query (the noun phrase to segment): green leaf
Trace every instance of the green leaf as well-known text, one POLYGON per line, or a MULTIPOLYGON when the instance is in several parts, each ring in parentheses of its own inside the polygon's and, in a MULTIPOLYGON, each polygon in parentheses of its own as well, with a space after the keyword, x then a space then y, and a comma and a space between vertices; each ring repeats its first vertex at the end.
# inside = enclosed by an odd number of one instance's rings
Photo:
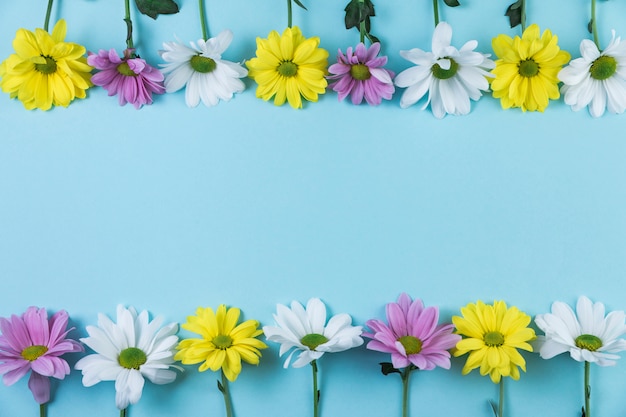
POLYGON ((384 375, 388 375, 392 373, 397 373, 401 374, 401 373, 397 368, 393 367, 392 363, 385 362, 381 363, 380 362, 381 367, 381 371, 384 375))
POLYGON ((218 388, 220 392, 225 393, 225 389, 221 382, 218 379, 217 384, 218 388))
POLYGON ((588 27, 588 32, 591 34, 593 31, 593 19, 591 19, 588 24, 587 29, 588 27))
POLYGON ((345 8, 346 15, 345 16, 345 27, 348 29, 355 27, 359 28, 361 22, 365 22, 367 33, 370 29, 370 17, 375 16, 374 4, 370 0, 366 0, 362 3, 358 0, 351 0, 345 8))
POLYGON ((295 3, 297 5, 305 10, 307 10, 307 9, 300 0, 293 0, 295 3))
POLYGON ((147 15, 155 20, 160 14, 174 14, 179 12, 179 8, 177 4, 172 0, 135 0, 137 7, 141 13, 147 15))
POLYGON ((511 28, 521 24, 523 4, 524 4, 524 0, 518 0, 509 6, 505 12, 505 16, 509 17, 510 25, 511 28))
POLYGON ((458 0, 444 0, 445 4, 450 7, 455 7, 460 6, 460 4, 458 0))
POLYGON ((490 401, 488 401, 489 405, 490 405, 495 417, 498 417, 498 410, 497 406, 494 402, 490 401))

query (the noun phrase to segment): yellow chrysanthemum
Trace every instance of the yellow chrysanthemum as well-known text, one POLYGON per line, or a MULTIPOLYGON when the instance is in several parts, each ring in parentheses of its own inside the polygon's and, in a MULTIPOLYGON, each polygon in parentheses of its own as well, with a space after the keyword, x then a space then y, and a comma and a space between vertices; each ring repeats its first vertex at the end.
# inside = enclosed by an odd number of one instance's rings
POLYGON ((256 338, 264 332, 258 328, 259 322, 255 320, 249 320, 237 325, 241 310, 237 308, 228 308, 222 304, 215 313, 212 308, 197 308, 195 316, 187 316, 187 322, 180 327, 198 334, 203 338, 184 339, 177 346, 178 351, 174 359, 179 360, 184 364, 194 364, 202 362, 198 370, 202 372, 210 368, 213 372, 221 369, 228 380, 235 381, 242 369, 241 361, 256 365, 261 355, 259 349, 267 348, 267 345, 256 338))
POLYGON ((501 34, 492 40, 492 47, 499 59, 495 61, 497 67, 491 72, 496 76, 491 82, 494 97, 501 99, 502 108, 520 107, 524 111, 543 111, 549 103, 550 99, 556 99, 560 97, 557 74, 570 59, 570 53, 560 50, 557 44, 558 38, 547 29, 540 35, 539 25, 533 24, 524 31, 521 38, 517 36, 513 39, 506 35, 501 34))
POLYGON ((322 48, 318 48, 320 40, 318 37, 305 38, 298 27, 286 28, 281 36, 275 31, 270 32, 267 39, 257 38, 257 45, 256 56, 245 63, 249 70, 248 76, 257 82, 256 96, 266 101, 274 97, 274 104, 280 106, 287 100, 293 108, 302 108, 302 97, 311 102, 317 102, 319 94, 324 94, 327 84, 325 77, 328 60, 328 52, 322 48))
POLYGON ((52 105, 67 107, 74 98, 86 98, 86 90, 92 85, 90 81, 92 67, 87 64, 85 47, 75 43, 63 42, 66 34, 66 22, 62 19, 56 23, 51 34, 42 29, 36 29, 34 33, 25 29, 19 29, 13 42, 13 46, 16 53, 11 55, 0 64, 0 86, 4 92, 9 93, 12 98, 16 98, 22 102, 26 109, 31 110, 37 108, 44 110, 50 109, 52 105))
POLYGON ((467 360, 462 370, 462 374, 465 375, 475 368, 480 368, 480 375, 489 375, 494 383, 500 382, 501 377, 510 377, 515 380, 519 380, 520 374, 518 367, 525 371, 525 360, 516 349, 521 349, 532 352, 532 346, 527 342, 535 338, 535 331, 528 326, 532 318, 515 307, 507 308, 505 301, 495 301, 493 305, 486 305, 481 300, 475 304, 471 303, 461 309, 462 317, 454 316, 452 320, 457 329, 457 333, 466 337, 456 344, 456 350, 453 354, 457 357, 469 352, 467 360))

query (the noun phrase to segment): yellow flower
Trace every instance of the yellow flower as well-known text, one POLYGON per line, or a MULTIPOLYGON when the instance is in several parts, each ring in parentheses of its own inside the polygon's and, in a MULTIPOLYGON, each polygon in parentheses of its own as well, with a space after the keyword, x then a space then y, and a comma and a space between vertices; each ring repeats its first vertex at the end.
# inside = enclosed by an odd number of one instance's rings
POLYGON ((495 301, 493 305, 485 305, 481 300, 475 304, 471 303, 461 309, 462 317, 454 316, 452 320, 457 329, 457 333, 466 337, 456 344, 456 350, 453 354, 457 357, 469 352, 467 360, 462 370, 462 374, 465 375, 475 368, 480 368, 480 375, 489 375, 494 383, 500 382, 501 377, 510 376, 513 380, 518 380, 520 376, 518 367, 525 371, 525 360, 516 349, 523 349, 532 353, 532 346, 527 342, 535 338, 535 333, 533 329, 527 327, 531 320, 530 316, 520 311, 515 307, 507 308, 505 301, 495 301))
POLYGON ((293 108, 302 108, 302 97, 311 102, 317 102, 319 94, 324 94, 327 84, 325 77, 327 65, 328 51, 318 47, 320 41, 319 37, 305 38, 298 27, 287 28, 281 36, 275 31, 270 32, 267 39, 257 38, 257 44, 256 57, 246 62, 249 72, 248 76, 257 82, 256 96, 266 101, 274 97, 274 104, 280 106, 287 100, 293 108))
POLYGON ((184 339, 177 346, 178 351, 174 359, 179 360, 184 364, 194 364, 202 362, 198 370, 202 372, 210 369, 215 372, 221 368, 224 374, 231 382, 236 380, 242 368, 241 360, 257 366, 261 354, 259 349, 266 349, 268 345, 255 338, 263 333, 258 327, 260 322, 253 320, 249 320, 237 325, 241 310, 237 308, 227 308, 222 303, 215 313, 212 308, 197 308, 195 316, 187 316, 187 322, 180 327, 198 334, 203 338, 184 339))
POLYGON ((545 30, 541 36, 539 27, 534 23, 524 31, 520 39, 517 35, 514 39, 502 34, 492 40, 492 46, 495 53, 500 59, 496 60, 496 68, 491 72, 496 76, 491 82, 494 97, 501 99, 502 108, 520 107, 524 111, 543 111, 548 105, 550 99, 556 99, 560 97, 557 74, 570 59, 570 53, 560 50, 557 44, 558 37, 553 35, 549 30, 545 30))
POLYGON ((86 98, 85 90, 93 85, 90 81, 92 67, 87 64, 85 47, 75 43, 63 42, 66 34, 66 22, 62 19, 56 23, 51 34, 41 29, 36 29, 34 33, 25 29, 19 29, 13 42, 13 46, 16 53, 11 55, 0 64, 0 86, 4 92, 9 93, 11 98, 16 98, 21 101, 26 109, 30 110, 37 108, 44 110, 49 110, 53 104, 67 107, 74 98, 86 98))

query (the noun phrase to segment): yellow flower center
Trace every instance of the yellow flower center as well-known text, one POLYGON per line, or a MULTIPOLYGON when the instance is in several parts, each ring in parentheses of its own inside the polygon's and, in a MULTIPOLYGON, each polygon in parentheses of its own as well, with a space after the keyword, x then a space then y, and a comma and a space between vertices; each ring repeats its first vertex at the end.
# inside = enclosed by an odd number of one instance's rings
POLYGON ((216 69, 216 64, 214 60, 210 58, 198 55, 196 55, 191 58, 190 63, 191 67, 197 72, 204 73, 210 73, 216 69))
POLYGON ((117 66, 117 71, 121 74, 127 76, 137 76, 137 75, 129 66, 126 62, 123 62, 117 66))
POLYGON ((302 338, 300 342, 304 345, 308 347, 309 349, 313 350, 320 345, 325 343, 329 340, 324 336, 320 334, 314 333, 311 334, 308 334, 302 338))
POLYGON ((575 343, 577 347, 588 350, 594 352, 601 348, 603 345, 602 341, 597 336, 586 334, 582 334, 575 339, 575 343))
POLYGON ((592 64, 590 68, 590 73, 592 78, 596 80, 604 80, 609 78, 615 74, 617 67, 617 62, 615 58, 610 56, 599 56, 592 64))
POLYGON ((493 347, 497 347, 503 345, 505 341, 503 334, 497 331, 491 331, 486 333, 485 333, 483 337, 484 343, 488 346, 493 347))
POLYGON ((445 80, 453 77, 457 73, 459 65, 452 58, 444 57, 450 61, 450 69, 443 69, 439 64, 435 64, 431 67, 431 71, 433 76, 441 80, 445 80))
POLYGON ((292 77, 296 75, 298 70, 298 66, 294 63, 290 61, 284 61, 278 66, 277 70, 279 74, 285 77, 292 77))
POLYGON ((40 72, 47 75, 55 73, 57 70, 57 66, 56 62, 53 58, 46 56, 41 56, 46 60, 45 64, 35 64, 35 69, 40 72))
POLYGON ((368 66, 363 64, 357 64, 351 66, 350 73, 353 79, 360 80, 362 81, 370 79, 371 75, 370 71, 368 66))
POLYGON ((404 348, 407 355, 416 354, 421 352, 423 343, 421 340, 413 336, 408 335, 406 336, 401 336, 398 340, 404 348))
POLYGON ((31 362, 35 360, 46 353, 49 349, 45 346, 39 345, 34 345, 26 348, 21 352, 21 356, 26 360, 31 361, 31 362))
POLYGON ((539 65, 531 58, 529 58, 520 62, 518 66, 518 72, 521 76, 529 78, 536 76, 539 72, 539 65))
POLYGON ((145 353, 140 349, 134 347, 130 347, 121 351, 118 360, 119 364, 123 367, 127 369, 132 369, 139 370, 140 366, 146 363, 147 357, 145 353))
POLYGON ((225 350, 226 349, 232 346, 233 340, 230 336, 226 335, 219 335, 212 339, 213 344, 219 349, 225 350))

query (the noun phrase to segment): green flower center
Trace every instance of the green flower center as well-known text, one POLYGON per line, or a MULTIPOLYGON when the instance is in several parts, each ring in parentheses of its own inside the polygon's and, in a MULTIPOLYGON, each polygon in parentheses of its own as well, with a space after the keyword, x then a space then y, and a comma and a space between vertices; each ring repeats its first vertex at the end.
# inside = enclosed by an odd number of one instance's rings
POLYGON ((202 73, 210 73, 216 69, 216 64, 214 60, 210 58, 198 55, 196 55, 191 58, 190 63, 191 67, 197 72, 202 73))
POLYGON ((290 61, 284 61, 278 66, 277 70, 279 74, 285 77, 292 77, 296 75, 298 70, 298 66, 292 62, 290 61))
POLYGON ((521 76, 529 78, 536 76, 539 72, 539 65, 531 58, 529 58, 520 62, 518 68, 518 72, 521 76))
POLYGON ((34 345, 26 348, 21 352, 21 356, 26 360, 31 361, 31 362, 35 360, 46 353, 49 349, 45 346, 39 345, 34 345))
POLYGON ((57 66, 56 62, 53 58, 46 56, 41 56, 46 60, 45 64, 35 64, 35 69, 40 72, 44 74, 52 74, 56 72, 57 70, 57 66))
POLYGON ((450 69, 443 69, 439 64, 435 64, 431 67, 431 71, 433 76, 441 80, 445 80, 451 78, 456 75, 459 65, 452 58, 444 57, 450 61, 450 69))
POLYGON ((413 336, 408 335, 406 336, 401 336, 398 340, 404 348, 407 355, 416 354, 421 352, 423 344, 421 340, 413 336))
POLYGON ((492 347, 497 347, 503 345, 505 341, 503 334, 497 331, 491 331, 484 334, 483 338, 484 342, 487 346, 492 347))
POLYGON ((371 75, 370 71, 368 66, 363 64, 357 64, 351 66, 350 73, 353 79, 360 80, 362 81, 370 79, 371 75))
POLYGON ((127 369, 132 369, 139 370, 140 366, 147 362, 147 357, 145 353, 140 349, 134 347, 130 347, 121 351, 121 352, 118 358, 118 361, 121 366, 127 369))
POLYGON ((575 339, 575 343, 577 347, 588 350, 593 352, 599 350, 603 345, 602 340, 593 335, 586 334, 582 334, 575 339))
POLYGON ((306 346, 310 349, 313 350, 320 345, 325 343, 329 340, 324 336, 320 334, 312 333, 313 334, 308 334, 301 339, 301 343, 306 346))
POLYGON ((128 62, 123 62, 117 66, 117 71, 121 74, 127 76, 137 76, 137 74, 131 69, 127 63, 128 62))
POLYGON ((225 350, 226 349, 232 346, 233 340, 230 336, 226 335, 219 335, 212 339, 213 344, 219 349, 225 350))
POLYGON ((592 63, 590 70, 591 77, 597 80, 604 80, 609 78, 615 74, 617 67, 617 62, 615 58, 610 56, 601 56, 592 63))

